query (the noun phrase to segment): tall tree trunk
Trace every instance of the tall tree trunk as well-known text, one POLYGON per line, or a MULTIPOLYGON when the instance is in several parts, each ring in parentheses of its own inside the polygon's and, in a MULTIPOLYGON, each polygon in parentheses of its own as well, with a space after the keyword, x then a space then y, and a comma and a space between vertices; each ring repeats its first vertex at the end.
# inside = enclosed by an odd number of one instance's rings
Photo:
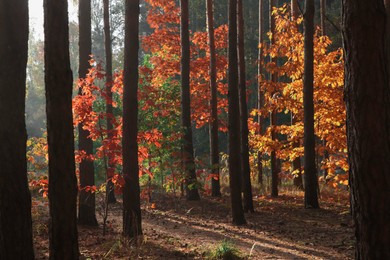
MULTIPOLYGON (((109 100, 106 104, 107 124, 107 134, 108 140, 112 138, 113 126, 109 116, 113 116, 112 97, 112 85, 113 81, 112 70, 112 45, 110 23, 110 15, 109 0, 103 0, 104 18, 104 24, 105 46, 106 70, 106 94, 109 100)), ((115 203, 116 199, 114 190, 114 186, 111 180, 115 169, 115 164, 111 161, 113 160, 109 152, 107 157, 108 164, 107 183, 106 192, 108 192, 107 197, 107 203, 115 203)))
MULTIPOLYGON (((278 182, 279 184, 278 177, 277 162, 276 153, 274 149, 273 151, 272 149, 270 158, 271 164, 271 196, 273 197, 277 197, 278 195, 278 182)), ((277 0, 270 0, 269 3, 269 9, 270 31, 273 35, 275 32, 275 18, 272 14, 273 7, 277 7, 277 0)), ((274 127, 276 126, 277 119, 277 115, 275 110, 273 110, 270 114, 271 139, 276 140, 274 127)), ((277 76, 275 73, 271 73, 270 78, 271 76, 271 80, 275 85, 277 81, 277 76)), ((272 62, 276 63, 276 59, 272 57, 271 56, 270 62, 272 62)), ((271 44, 275 43, 274 37, 272 37, 271 44)))
MULTIPOLYGON (((262 47, 258 49, 258 76, 257 74, 258 80, 258 108, 259 110, 263 108, 264 106, 264 94, 261 89, 262 74, 263 58, 263 45, 262 47)), ((262 45, 264 41, 263 38, 263 26, 264 20, 263 16, 264 10, 264 5, 263 0, 259 0, 259 21, 258 28, 259 26, 258 45, 262 45)), ((258 168, 258 183, 263 186, 263 164, 262 160, 263 154, 259 151, 257 156, 258 156, 257 160, 258 168)), ((258 116, 259 130, 259 135, 264 135, 264 131, 263 130, 265 122, 264 118, 263 116, 259 114, 258 116)))
POLYGON ((248 135, 249 135, 248 122, 248 118, 246 90, 246 75, 244 45, 244 25, 243 8, 243 4, 242 0, 237 1, 238 6, 237 6, 238 40, 238 48, 239 82, 239 99, 240 121, 240 131, 241 173, 242 177, 243 201, 243 208, 244 212, 254 212, 251 182, 250 173, 248 135))
POLYGON ((325 22, 326 18, 326 0, 320 0, 320 12, 321 28, 321 33, 323 36, 326 35, 326 26, 325 22))
POLYGON ((139 15, 140 13, 139 0, 125 0, 125 47, 124 70, 124 83, 123 106, 123 138, 122 142, 123 156, 123 173, 125 181, 125 185, 123 191, 123 232, 126 237, 136 237, 142 233, 140 199, 139 171, 138 156, 138 144, 137 140, 138 128, 138 100, 137 96, 139 75, 138 68, 139 32, 139 15))
POLYGON ((26 155, 26 142, 27 138, 25 122, 26 67, 27 63, 28 27, 28 0, 16 0, 12 1, 0 0, 0 115, 0 137, 2 141, 0 148, 0 251, 0 259, 34 259, 32 235, 31 204, 31 199, 28 187, 26 155))
MULTIPOLYGON (((299 189, 303 189, 303 181, 301 167, 301 159, 302 158, 298 157, 293 160, 292 171, 297 174, 294 177, 293 182, 294 186, 298 188, 299 189)), ((296 20, 299 16, 299 9, 297 0, 291 0, 291 15, 292 19, 296 20)), ((292 112, 291 114, 291 125, 295 125, 297 122, 296 116, 292 112)), ((299 140, 296 140, 293 144, 293 148, 297 148, 301 145, 300 144, 299 140)))
POLYGON ((246 223, 243 210, 241 197, 240 150, 240 136, 239 113, 239 101, 238 78, 238 64, 237 41, 237 0, 229 0, 229 27, 228 58, 229 62, 228 85, 228 127, 229 149, 229 174, 231 197, 232 217, 233 224, 240 225, 246 223))
POLYGON ((184 132, 182 148, 182 159, 184 164, 186 183, 186 190, 187 200, 199 200, 200 198, 197 187, 196 172, 195 167, 192 135, 191 120, 190 95, 190 51, 189 28, 189 9, 188 0, 180 0, 181 18, 180 22, 181 24, 180 28, 181 42, 181 111, 182 109, 181 120, 182 128, 184 132))
MULTIPOLYGON (((85 187, 95 185, 94 174, 94 163, 90 160, 83 160, 79 166, 80 189, 79 198, 79 206, 78 223, 82 225, 94 226, 98 225, 95 213, 95 194, 90 192, 85 192, 85 187)), ((91 39, 91 0, 79 0, 79 78, 85 78, 86 75, 90 67, 89 62, 91 51, 92 40, 91 39)), ((83 130, 83 124, 79 124, 78 128, 79 136, 79 150, 85 151, 87 155, 93 155, 93 143, 92 139, 88 138, 90 134, 88 130, 83 130)), ((79 95, 82 95, 82 90, 80 87, 79 91, 79 95)))
POLYGON ((383 0, 366 1, 362 0, 343 0, 343 30, 345 53, 345 98, 347 109, 347 131, 350 172, 351 200, 352 212, 355 223, 356 246, 355 251, 355 259, 390 259, 390 207, 390 194, 389 190, 390 184, 390 170, 389 166, 390 156, 390 141, 389 137, 390 107, 389 98, 390 94, 389 81, 388 59, 389 45, 385 38, 388 38, 386 24, 388 20, 384 8, 383 0))
POLYGON ((210 159, 212 178, 211 177, 212 191, 212 196, 221 196, 219 174, 219 158, 218 135, 218 118, 217 95, 217 81, 216 77, 217 72, 216 67, 216 53, 215 46, 214 25, 213 4, 213 0, 206 0, 207 16, 208 39, 209 43, 210 57, 210 79, 211 101, 210 99, 211 117, 209 130, 210 142, 210 159))
POLYGON ((315 152, 314 116, 313 86, 314 82, 314 46, 313 42, 314 34, 314 15, 315 11, 314 0, 306 0, 305 3, 304 30, 304 90, 303 88, 304 96, 303 100, 304 110, 304 167, 305 175, 304 173, 305 181, 305 199, 304 203, 306 208, 319 208, 317 191, 318 189, 318 182, 316 169, 315 152))
POLYGON ((50 259, 78 259, 79 255, 77 229, 77 194, 78 190, 75 172, 74 141, 72 115, 72 72, 70 68, 68 29, 68 8, 67 1, 63 0, 44 0, 45 66, 46 103, 47 121, 48 142, 49 164, 49 194, 50 216, 50 259))

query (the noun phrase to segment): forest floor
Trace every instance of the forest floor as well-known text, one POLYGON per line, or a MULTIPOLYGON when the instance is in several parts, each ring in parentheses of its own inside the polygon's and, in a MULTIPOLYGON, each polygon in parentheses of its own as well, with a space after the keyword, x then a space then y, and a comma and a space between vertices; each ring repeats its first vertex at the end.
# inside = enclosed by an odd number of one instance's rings
MULTIPOLYGON (((352 259, 354 247, 352 220, 349 213, 347 193, 321 194, 321 209, 303 209, 303 192, 284 190, 278 198, 273 198, 265 196, 255 197, 254 201, 256 213, 246 214, 247 224, 242 226, 232 226, 229 207, 230 199, 226 196, 219 198, 204 197, 201 201, 193 202, 188 202, 184 199, 161 193, 153 195, 153 203, 144 203, 142 207, 143 221, 143 235, 137 243, 129 243, 123 240, 121 235, 122 215, 122 206, 120 202, 110 205, 107 234, 103 237, 101 226, 97 228, 91 228, 79 226, 79 242, 82 259, 206 259, 211 252, 216 251, 215 247, 228 241, 239 253, 243 259, 352 259)), ((33 198, 33 213, 36 259, 48 259, 48 214, 47 203, 38 198, 33 198)), ((98 216, 99 224, 103 219, 98 216)))

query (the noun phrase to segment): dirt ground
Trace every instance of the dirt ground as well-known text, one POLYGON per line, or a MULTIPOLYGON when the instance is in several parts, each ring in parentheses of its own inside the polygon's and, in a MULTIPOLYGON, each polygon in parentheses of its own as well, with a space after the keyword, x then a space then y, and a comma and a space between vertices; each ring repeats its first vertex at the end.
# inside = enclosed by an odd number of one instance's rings
MULTIPOLYGON (((108 233, 103 237, 101 226, 97 228, 79 227, 79 240, 82 259, 205 259, 208 251, 223 241, 230 241, 239 251, 243 259, 352 259, 354 250, 353 227, 347 204, 348 200, 346 194, 321 197, 321 209, 316 210, 303 208, 303 192, 284 192, 277 198, 262 196, 254 199, 256 213, 246 214, 247 224, 243 226, 232 226, 229 207, 230 202, 229 197, 215 198, 204 197, 200 202, 188 202, 184 199, 164 194, 154 194, 152 203, 143 203, 143 236, 138 239, 138 243, 126 241, 121 237, 122 213, 122 206, 120 202, 110 206, 108 221, 108 233)), ((39 199, 33 199, 34 207, 33 213, 36 259, 48 259, 48 227, 47 204, 39 199)), ((101 215, 97 219, 102 222, 101 215)))

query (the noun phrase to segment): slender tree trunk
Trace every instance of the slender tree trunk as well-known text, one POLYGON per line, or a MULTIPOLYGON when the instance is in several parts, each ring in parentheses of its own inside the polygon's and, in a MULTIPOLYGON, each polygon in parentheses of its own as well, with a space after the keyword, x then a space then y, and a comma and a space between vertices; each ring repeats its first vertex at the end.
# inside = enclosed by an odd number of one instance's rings
POLYGON ((12 1, 0 0, 0 106, 0 135, 2 142, 0 149, 0 244, 0 259, 34 259, 34 254, 32 236, 31 203, 30 193, 28 188, 26 154, 26 146, 27 136, 25 122, 26 67, 27 63, 28 33, 28 0, 16 0, 12 1))
POLYGON ((291 15, 295 20, 298 16, 299 18, 300 13, 298 4, 298 0, 291 0, 291 15))
POLYGON ((239 113, 239 101, 238 78, 238 64, 237 41, 237 0, 229 0, 229 27, 228 58, 229 62, 228 85, 228 118, 229 152, 229 175, 231 196, 231 200, 233 223, 237 225, 245 224, 246 222, 242 205, 241 195, 240 152, 240 136, 239 113))
MULTIPOLYGON (((79 198, 79 206, 78 223, 82 225, 92 226, 96 226, 98 225, 95 213, 95 194, 90 192, 86 192, 84 187, 95 185, 94 174, 94 163, 90 160, 83 160, 79 166, 80 189, 79 198)), ((89 62, 91 51, 92 40, 91 39, 91 0, 79 0, 79 78, 85 78, 86 75, 90 67, 89 62)), ((90 134, 88 130, 83 130, 83 124, 79 124, 78 128, 79 136, 79 150, 85 151, 87 155, 93 155, 93 143, 92 139, 88 138, 90 134)), ((79 91, 79 95, 82 95, 82 90, 80 87, 79 91)))
POLYGON ((304 134, 304 165, 305 175, 304 173, 305 181, 305 208, 319 208, 317 190, 318 192, 318 183, 315 158, 315 145, 314 122, 314 103, 313 99, 314 69, 314 46, 313 42, 314 34, 314 15, 315 9, 314 4, 314 0, 306 0, 305 5, 304 30, 304 90, 304 134))
POLYGON ((210 80, 211 98, 210 102, 211 114, 211 118, 209 130, 210 132, 210 160, 212 177, 211 181, 212 185, 212 196, 221 196, 220 188, 219 171, 219 158, 218 135, 218 118, 217 95, 217 81, 216 76, 217 72, 216 67, 216 57, 215 42, 214 29, 213 0, 206 0, 207 14, 207 21, 208 35, 210 54, 210 80))
POLYGON ((248 136, 249 134, 248 123, 248 119, 246 89, 246 75, 244 45, 244 25, 243 8, 243 4, 242 0, 237 0, 237 12, 238 34, 238 50, 239 84, 239 99, 240 121, 240 150, 242 182, 243 202, 243 208, 244 212, 254 212, 251 182, 250 173, 248 136))
POLYGON ((390 28, 386 28, 387 18, 384 8, 383 0, 368 1, 358 0, 343 0, 343 30, 345 53, 345 97, 347 109, 347 131, 350 172, 351 200, 352 211, 355 224, 356 245, 355 250, 355 259, 390 259, 390 207, 390 170, 389 166, 390 156, 390 141, 389 137, 390 107, 389 99, 390 95, 388 57, 389 47, 386 32, 390 28))
POLYGON ((72 115, 72 72, 70 68, 68 30, 68 8, 67 1, 63 0, 44 0, 45 64, 46 103, 47 121, 48 142, 49 164, 49 194, 50 216, 50 259, 78 259, 79 255, 77 229, 77 194, 78 190, 75 172, 74 141, 72 115))
POLYGON ((125 181, 125 185, 123 191, 123 232, 126 237, 136 237, 142 234, 141 218, 140 197, 138 154, 138 144, 137 140, 138 128, 138 100, 137 96, 139 75, 138 68, 139 32, 139 15, 140 13, 139 0, 125 0, 125 48, 124 71, 123 117, 123 138, 122 142, 123 156, 123 173, 125 181))
MULTIPOLYGON (((107 125, 107 131, 108 139, 112 138, 113 125, 109 117, 113 116, 112 97, 112 85, 113 81, 112 70, 112 45, 110 23, 110 17, 109 0, 103 0, 104 18, 104 24, 105 46, 106 68, 106 93, 108 100, 106 103, 107 125)), ((108 192, 107 203, 116 203, 115 193, 114 190, 114 186, 111 180, 113 173, 115 169, 115 165, 112 161, 114 160, 111 156, 109 152, 107 156, 108 161, 108 165, 107 182, 106 192, 108 192)))
MULTIPOLYGON (((263 56, 262 47, 258 49, 258 108, 259 110, 263 108, 264 106, 264 94, 261 89, 262 76, 263 56)), ((259 30, 258 41, 259 45, 262 45, 264 41, 263 38, 263 26, 264 20, 263 16, 264 10, 264 5, 263 0, 259 0, 259 30)), ((263 155, 259 150, 258 155, 258 162, 257 160, 258 168, 258 182, 262 187, 263 183, 263 164, 262 160, 263 155)), ((259 114, 258 116, 259 130, 259 135, 264 135, 264 131, 263 130, 265 122, 264 117, 259 114)))
POLYGON ((326 35, 326 26, 325 22, 326 18, 326 0, 320 0, 320 12, 321 28, 321 33, 323 36, 326 35))
MULTIPOLYGON (((270 158, 271 164, 271 196, 273 197, 277 197, 278 195, 278 182, 279 184, 278 177, 277 162, 276 153, 274 149, 273 151, 272 149, 270 158)), ((275 32, 275 19, 273 15, 272 17, 272 9, 277 6, 277 1, 275 0, 270 0, 269 3, 269 10, 270 28, 270 32, 274 34, 275 32)), ((271 139, 276 140, 274 127, 276 126, 277 119, 277 115, 275 110, 273 110, 270 114, 271 139)), ((271 76, 271 80, 275 85, 277 81, 277 76, 275 73, 271 73, 270 78, 271 76)), ((276 64, 276 59, 272 57, 271 58, 270 62, 275 62, 276 64)), ((274 44, 274 36, 271 41, 271 44, 274 44)))
POLYGON ((181 16, 180 26, 181 42, 181 107, 182 111, 181 116, 181 122, 184 133, 183 140, 182 154, 186 178, 186 190, 187 200, 199 200, 200 198, 198 191, 193 150, 192 129, 191 124, 190 91, 190 51, 189 28, 189 9, 188 0, 180 0, 181 16))

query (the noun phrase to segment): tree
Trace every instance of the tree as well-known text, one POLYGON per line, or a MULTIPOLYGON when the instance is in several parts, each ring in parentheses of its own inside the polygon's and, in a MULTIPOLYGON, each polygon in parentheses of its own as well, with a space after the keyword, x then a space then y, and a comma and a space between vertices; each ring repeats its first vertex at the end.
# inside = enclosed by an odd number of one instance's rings
POLYGON ((229 177, 231 197, 232 220, 235 225, 241 225, 246 223, 243 210, 241 198, 241 189, 240 144, 239 106, 238 75, 237 31, 237 0, 229 0, 229 28, 228 57, 229 63, 228 86, 228 127, 229 149, 229 177))
POLYGON ((384 8, 383 0, 370 1, 356 0, 344 0, 343 5, 343 32, 345 52, 345 98, 347 110, 347 130, 350 171, 351 199, 352 213, 355 223, 356 246, 355 253, 355 259, 390 259, 389 241, 390 237, 389 209, 390 201, 389 190, 390 184, 389 177, 390 141, 388 132, 390 119, 390 106, 388 99, 390 93, 388 63, 387 54, 389 50, 388 43, 385 38, 387 29, 386 25, 387 17, 384 8))
POLYGON ((139 31, 139 15, 140 13, 139 0, 125 0, 125 53, 123 83, 123 137, 122 141, 123 157, 123 175, 125 180, 125 184, 123 190, 123 232, 126 237, 136 237, 142 233, 140 199, 139 171, 138 156, 138 143, 137 139, 138 129, 138 101, 137 97, 139 73, 138 70, 139 31))
POLYGON ((314 103, 313 99, 314 97, 313 93, 314 89, 313 85, 314 83, 314 45, 313 41, 314 33, 314 15, 315 9, 314 4, 314 0, 306 0, 305 4, 304 27, 304 85, 303 89, 304 95, 303 94, 304 120, 304 168, 305 172, 304 176, 305 180, 304 187, 305 185, 305 201, 304 203, 306 208, 319 208, 317 191, 318 189, 318 183, 315 158, 315 145, 314 122, 314 103))
MULTIPOLYGON (((79 202, 78 223, 83 225, 94 226, 98 226, 95 213, 95 194, 85 190, 85 187, 95 185, 94 174, 94 164, 92 160, 84 159, 80 162, 79 167, 80 185, 79 202)), ((88 73, 92 42, 91 37, 91 4, 90 0, 80 0, 79 3, 79 78, 84 78, 88 73)), ((79 150, 85 152, 87 156, 93 154, 93 141, 89 138, 90 132, 84 129, 84 126, 81 122, 78 127, 79 137, 79 150)), ((79 96, 83 91, 79 88, 79 96)))
POLYGON ((208 37, 210 56, 210 88, 211 92, 210 105, 211 110, 210 115, 211 117, 209 125, 210 145, 210 156, 211 172, 212 176, 211 180, 212 186, 212 196, 221 196, 220 188, 219 171, 219 159, 218 136, 218 124, 217 89, 217 81, 216 58, 214 27, 213 2, 212 0, 206 0, 207 19, 208 37))
POLYGON ((49 165, 49 194, 50 216, 50 259, 79 259, 79 254, 77 232, 77 220, 76 216, 77 206, 77 182, 75 171, 74 138, 73 133, 72 110, 72 72, 70 68, 68 32, 68 8, 67 1, 63 0, 44 0, 45 63, 45 77, 46 99, 47 122, 49 165))
POLYGON ((182 158, 186 177, 186 188, 187 200, 198 200, 200 199, 197 187, 194 158, 191 121, 190 80, 190 51, 189 28, 189 11, 188 0, 180 0, 180 8, 181 12, 180 19, 181 57, 181 122, 184 133, 183 138, 182 158))
MULTIPOLYGON (((106 93, 107 97, 106 102, 106 115, 113 115, 113 111, 112 100, 113 96, 112 91, 113 78, 112 73, 112 42, 111 38, 110 17, 110 11, 109 0, 103 0, 104 18, 104 32, 105 40, 106 76, 106 93)), ((107 185, 106 189, 107 195, 107 203, 115 203, 116 201, 114 190, 114 186, 111 179, 113 177, 112 174, 107 174, 107 185)), ((111 139, 112 135, 113 125, 110 118, 107 118, 107 131, 108 139, 111 139)), ((108 165, 109 173, 113 172, 113 169, 116 165, 112 163, 112 159, 110 155, 108 155, 108 165)))
POLYGON ((326 35, 326 28, 325 24, 326 14, 326 0, 320 0, 320 13, 321 29, 321 33, 322 35, 326 35))
POLYGON ((0 134, 2 141, 0 152, 0 166, 1 170, 0 178, 0 259, 34 259, 34 254, 32 236, 31 203, 31 199, 27 182, 26 144, 27 138, 25 119, 26 73, 28 46, 28 1, 24 0, 11 1, 1 0, 0 5, 0 99, 0 117, 1 121, 0 134))
POLYGON ((254 212, 252 193, 251 180, 250 176, 249 153, 248 137, 249 133, 248 124, 248 114, 246 88, 246 75, 244 45, 244 25, 243 8, 243 4, 242 0, 237 0, 237 12, 238 34, 238 49, 239 93, 240 129, 240 148, 241 170, 242 179, 243 203, 243 208, 244 212, 254 212))
MULTIPOLYGON (((258 50, 258 70, 257 74, 258 84, 257 88, 258 94, 257 101, 258 111, 264 106, 264 94, 261 89, 262 80, 263 60, 263 49, 262 45, 264 41, 263 40, 264 14, 263 16, 264 10, 264 5, 263 0, 259 0, 259 20, 258 25, 259 29, 258 42, 259 47, 258 50)), ((258 183, 263 186, 263 164, 262 160, 263 154, 259 151, 257 155, 258 177, 258 183)), ((259 135, 263 135, 264 133, 263 129, 265 121, 263 116, 259 113, 258 117, 259 129, 259 135)))

